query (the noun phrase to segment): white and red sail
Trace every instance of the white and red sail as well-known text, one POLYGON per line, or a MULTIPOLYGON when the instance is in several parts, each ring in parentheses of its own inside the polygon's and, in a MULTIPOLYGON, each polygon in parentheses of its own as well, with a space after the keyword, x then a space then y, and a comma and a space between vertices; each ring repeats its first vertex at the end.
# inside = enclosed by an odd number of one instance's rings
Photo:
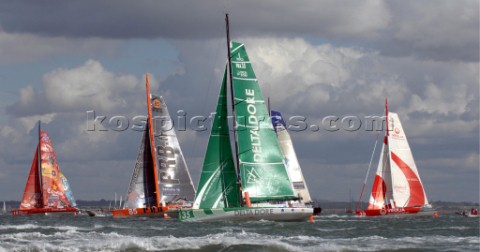
POLYGON ((378 165, 369 200, 367 209, 357 211, 357 215, 364 215, 369 216, 399 213, 417 213, 427 209, 431 209, 422 183, 406 136, 398 116, 396 113, 388 112, 388 104, 386 110, 387 129, 384 138, 378 165))

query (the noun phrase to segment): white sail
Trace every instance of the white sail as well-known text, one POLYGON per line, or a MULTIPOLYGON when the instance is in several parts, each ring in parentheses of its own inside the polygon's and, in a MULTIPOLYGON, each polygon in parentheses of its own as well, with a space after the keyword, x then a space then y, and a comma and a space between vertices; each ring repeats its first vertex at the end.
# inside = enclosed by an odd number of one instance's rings
POLYGON ((395 204, 395 207, 420 206, 428 204, 428 202, 415 162, 404 131, 398 116, 396 113, 388 112, 389 128, 390 130, 388 138, 390 156, 391 172, 393 187, 393 196, 395 204))
POLYGON ((392 182, 391 177, 390 164, 388 156, 388 146, 386 143, 385 139, 381 150, 375 178, 373 185, 372 190, 369 201, 368 209, 380 209, 389 204, 389 200, 392 199, 392 182))
POLYGON ((357 216, 375 216, 404 214, 429 215, 439 216, 428 202, 425 191, 418 172, 407 138, 397 114, 388 111, 388 99, 385 103, 386 119, 386 129, 377 170, 373 184, 368 206, 366 210, 356 210, 357 216))
POLYGON ((151 95, 153 126, 155 134, 155 149, 157 162, 159 173, 159 181, 161 197, 159 202, 170 203, 181 199, 193 202, 195 197, 195 191, 191 177, 177 137, 164 99, 160 96, 151 95))
POLYGON ((388 112, 388 132, 386 132, 377 170, 372 189, 372 193, 370 197, 368 209, 375 209, 420 206, 428 205, 428 201, 416 166, 413 157, 412 153, 398 116, 396 113, 388 112))
POLYGON ((285 158, 286 168, 293 187, 296 195, 298 195, 303 203, 310 203, 312 200, 299 163, 293 146, 291 138, 287 130, 286 131, 285 123, 280 112, 275 111, 271 111, 272 115, 272 122, 274 126, 279 144, 281 150, 285 158))

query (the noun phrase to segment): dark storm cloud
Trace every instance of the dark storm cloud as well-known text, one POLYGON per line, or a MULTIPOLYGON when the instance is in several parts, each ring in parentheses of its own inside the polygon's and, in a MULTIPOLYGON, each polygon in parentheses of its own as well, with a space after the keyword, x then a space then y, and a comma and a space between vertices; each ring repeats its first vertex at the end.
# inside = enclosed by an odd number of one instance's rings
POLYGON ((44 36, 71 37, 92 37, 122 39, 139 38, 156 38, 191 39, 222 38, 224 34, 223 14, 228 11, 231 15, 231 27, 234 36, 265 36, 284 37, 307 36, 314 41, 328 41, 345 45, 362 45, 369 48, 378 48, 382 54, 398 57, 409 55, 417 57, 438 60, 478 61, 479 2, 470 0, 456 1, 416 1, 386 2, 378 0, 362 1, 312 1, 292 1, 279 3, 275 1, 224 1, 218 0, 196 1, 152 1, 148 0, 132 1, 121 0, 117 1, 32 1, 3 1, 0 8, 0 29, 8 33, 30 33, 44 36))
POLYGON ((209 36, 208 29, 208 19, 198 20, 198 22, 188 22, 184 18, 188 17, 192 20, 198 19, 199 13, 204 13, 210 9, 201 10, 209 5, 196 5, 194 9, 188 7, 188 2, 172 2, 167 5, 159 1, 84 1, 78 2, 53 0, 40 2, 36 1, 11 1, 2 4, 0 20, 4 30, 8 32, 31 33, 49 36, 87 37, 120 38, 150 38, 162 36, 177 38, 184 38, 209 36), (189 23, 191 27, 184 27, 189 23), (179 15, 175 13, 184 13, 179 15))
POLYGON ((237 34, 244 35, 248 33, 259 34, 309 34, 317 36, 322 33, 335 31, 341 35, 352 34, 369 33, 384 26, 381 22, 386 17, 380 13, 382 5, 359 3, 355 1, 340 1, 345 4, 340 7, 331 4, 339 1, 310 1, 283 3, 281 5, 274 1, 223 1, 219 0, 197 1, 153 1, 149 0, 133 1, 94 1, 88 0, 79 2, 67 1, 9 1, 2 3, 0 21, 3 28, 6 32, 33 33, 50 36, 93 37, 124 38, 148 38, 159 37, 188 39, 195 38, 205 38, 224 35, 216 27, 223 27, 223 13, 228 10, 235 18, 233 25, 237 34), (347 17, 355 17, 362 20, 361 24, 347 17), (373 13, 381 15, 365 18, 369 14, 373 13), (363 10, 364 13, 355 12, 355 9, 363 10))
POLYGON ((405 1, 388 1, 389 8, 393 13, 391 23, 377 44, 379 49, 383 54, 397 57, 406 56, 415 56, 428 59, 439 60, 454 60, 475 61, 479 61, 479 31, 480 27, 479 14, 479 1, 471 0, 449 1, 423 0, 421 1, 409 0, 405 1))

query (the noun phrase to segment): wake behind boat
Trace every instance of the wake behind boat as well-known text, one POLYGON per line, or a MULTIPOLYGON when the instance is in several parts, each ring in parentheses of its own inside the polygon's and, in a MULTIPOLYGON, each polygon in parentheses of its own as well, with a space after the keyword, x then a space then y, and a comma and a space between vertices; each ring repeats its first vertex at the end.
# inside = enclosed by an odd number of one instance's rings
POLYGON ((227 33, 228 63, 225 69, 210 136, 208 143, 195 201, 192 209, 180 210, 179 215, 179 221, 227 221, 262 220, 285 221, 305 221, 310 219, 314 209, 305 205, 294 207, 292 202, 299 202, 299 198, 295 193, 286 168, 283 154, 269 118, 269 114, 262 94, 245 48, 241 43, 230 41, 228 19, 228 13, 226 19, 227 33), (235 122, 234 139, 235 153, 230 146, 231 142, 228 123, 227 77, 230 81, 230 87, 232 110, 235 122))
POLYGON ((112 215, 112 211, 100 209, 96 209, 96 210, 91 209, 89 210, 84 210, 84 211, 88 216, 93 217, 111 217, 112 215))
POLYGON ((39 134, 38 145, 33 160, 28 178, 26 184, 22 200, 19 208, 11 211, 12 215, 45 214, 45 215, 62 213, 67 214, 76 214, 77 210, 75 201, 69 184, 67 179, 60 171, 51 141, 47 133, 41 130, 39 120, 38 125, 38 136, 39 134))
POLYGON ((414 159, 401 123, 397 114, 388 111, 388 101, 386 101, 386 129, 382 148, 380 158, 367 209, 363 210, 356 210, 356 216, 377 216, 398 215, 413 214, 417 216, 422 215, 432 216, 437 214, 429 203, 415 163, 414 159))
POLYGON ((146 79, 147 104, 148 114, 146 129, 142 138, 126 199, 123 208, 112 210, 113 217, 143 216, 154 217, 177 217, 179 208, 191 208, 195 195, 195 190, 183 155, 165 102, 163 97, 150 94, 150 87, 147 74, 146 79))

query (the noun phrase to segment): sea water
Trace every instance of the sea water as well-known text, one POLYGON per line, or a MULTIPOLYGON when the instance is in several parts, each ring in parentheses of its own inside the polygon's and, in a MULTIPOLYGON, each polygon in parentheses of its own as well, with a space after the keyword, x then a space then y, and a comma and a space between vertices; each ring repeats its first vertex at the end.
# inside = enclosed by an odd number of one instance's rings
POLYGON ((480 251, 479 218, 468 218, 458 215, 441 215, 437 218, 429 217, 387 218, 361 218, 348 215, 325 215, 315 219, 315 223, 304 222, 300 223, 274 222, 261 221, 257 222, 226 222, 192 223, 161 219, 137 218, 114 219, 110 217, 66 216, 0 216, 0 251, 476 251, 480 251))

